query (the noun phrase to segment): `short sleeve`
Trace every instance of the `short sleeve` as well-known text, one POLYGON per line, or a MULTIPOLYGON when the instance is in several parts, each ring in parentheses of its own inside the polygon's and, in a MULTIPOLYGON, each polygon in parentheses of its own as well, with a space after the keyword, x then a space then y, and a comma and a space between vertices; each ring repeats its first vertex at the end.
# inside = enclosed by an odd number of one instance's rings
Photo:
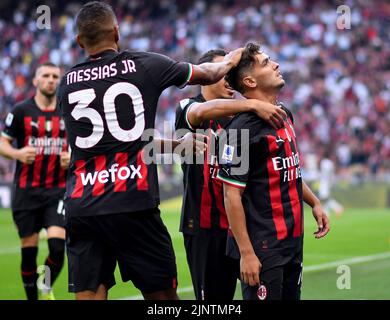
POLYGON ((219 157, 218 155, 219 168, 217 176, 217 179, 228 185, 239 188, 244 189, 248 180, 249 174, 249 139, 247 139, 241 135, 241 130, 236 130, 232 131, 228 129, 221 134, 219 138, 219 157))
POLYGON ((190 123, 188 119, 188 113, 189 111, 197 102, 191 99, 184 99, 180 101, 179 105, 176 110, 175 127, 176 130, 183 129, 187 129, 193 131, 195 131, 196 127, 195 129, 190 123))
POLYGON ((5 119, 5 126, 2 133, 2 136, 8 139, 13 140, 11 139, 17 138, 18 132, 21 128, 22 123, 21 121, 21 117, 23 116, 21 111, 20 108, 16 107, 12 111, 8 113, 5 119))
POLYGON ((185 87, 190 80, 193 72, 193 68, 192 64, 183 62, 177 62, 168 57, 167 56, 155 53, 148 53, 148 56, 144 63, 144 66, 157 86, 162 90, 174 85, 179 88, 185 87))

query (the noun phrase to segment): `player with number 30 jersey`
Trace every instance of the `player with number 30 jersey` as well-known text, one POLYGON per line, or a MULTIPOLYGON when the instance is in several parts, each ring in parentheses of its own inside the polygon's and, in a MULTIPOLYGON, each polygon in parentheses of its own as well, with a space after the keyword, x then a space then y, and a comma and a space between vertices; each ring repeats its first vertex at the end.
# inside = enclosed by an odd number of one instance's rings
POLYGON ((65 200, 67 215, 66 227, 69 268, 69 290, 76 293, 76 299, 106 299, 108 290, 115 283, 114 270, 118 261, 123 281, 131 280, 147 299, 176 299, 176 265, 171 239, 161 219, 158 208, 159 202, 157 172, 155 163, 146 165, 143 159, 143 150, 148 141, 143 141, 142 134, 145 130, 154 128, 158 99, 163 90, 170 86, 183 87, 187 84, 197 84, 214 83, 223 77, 241 58, 241 49, 231 52, 223 62, 194 66, 188 63, 180 63, 158 53, 119 51, 119 38, 118 23, 111 7, 103 2, 94 1, 83 5, 76 18, 78 44, 86 51, 88 58, 68 71, 61 81, 58 98, 68 132, 72 155, 65 200))

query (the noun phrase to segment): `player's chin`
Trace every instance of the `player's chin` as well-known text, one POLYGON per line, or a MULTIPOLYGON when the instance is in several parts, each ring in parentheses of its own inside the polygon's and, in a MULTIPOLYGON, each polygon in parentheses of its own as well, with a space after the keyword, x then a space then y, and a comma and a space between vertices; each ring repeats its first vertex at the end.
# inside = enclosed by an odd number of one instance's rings
POLYGON ((280 88, 284 87, 285 83, 285 80, 284 79, 280 79, 278 82, 278 83, 277 87, 280 88))
POLYGON ((46 96, 47 97, 53 97, 55 95, 56 91, 55 89, 53 90, 47 89, 49 90, 41 90, 42 94, 46 96))

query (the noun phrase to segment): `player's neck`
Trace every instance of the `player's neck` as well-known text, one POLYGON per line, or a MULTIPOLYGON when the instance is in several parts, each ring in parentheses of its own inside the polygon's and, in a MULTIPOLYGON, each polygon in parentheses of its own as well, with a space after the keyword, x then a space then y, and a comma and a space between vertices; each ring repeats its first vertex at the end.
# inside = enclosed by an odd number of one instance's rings
POLYGON ((212 92, 213 91, 207 89, 207 87, 201 87, 201 93, 205 100, 208 101, 212 100, 217 99, 220 97, 216 95, 212 92))
POLYGON ((114 43, 108 43, 106 44, 102 44, 98 46, 92 47, 90 47, 85 49, 88 56, 93 56, 105 51, 110 50, 118 51, 118 45, 114 43))
POLYGON ((46 96, 41 93, 42 92, 37 91, 36 95, 34 97, 35 103, 37 104, 38 108, 44 111, 54 110, 56 107, 56 96, 54 95, 51 97, 46 96))
POLYGON ((277 101, 277 94, 273 92, 268 92, 258 91, 259 90, 255 91, 247 92, 243 95, 247 98, 250 99, 256 99, 262 101, 268 102, 276 105, 277 101))

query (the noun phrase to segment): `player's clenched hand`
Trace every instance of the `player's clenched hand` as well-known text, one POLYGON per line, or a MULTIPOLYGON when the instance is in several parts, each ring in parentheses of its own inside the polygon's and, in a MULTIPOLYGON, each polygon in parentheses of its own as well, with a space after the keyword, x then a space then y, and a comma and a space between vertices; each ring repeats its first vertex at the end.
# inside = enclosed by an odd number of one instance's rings
POLYGON ((242 53, 244 49, 245 48, 239 48, 230 52, 226 55, 225 56, 223 61, 225 61, 233 68, 237 66, 241 59, 242 53))
POLYGON ((251 286, 259 285, 260 281, 260 277, 259 277, 261 270, 262 265, 261 264, 257 256, 253 253, 249 254, 243 255, 241 255, 240 266, 241 277, 242 281, 243 281, 251 286))
POLYGON ((36 151, 34 147, 30 146, 26 146, 22 148, 18 150, 17 149, 16 158, 17 160, 25 164, 30 164, 34 162, 36 154, 36 151))
POLYGON ((68 169, 70 161, 70 153, 65 151, 62 151, 60 155, 60 162, 61 168, 66 169, 68 169))
POLYGON ((327 215, 323 210, 320 204, 316 204, 312 209, 313 215, 317 223, 318 229, 314 234, 317 239, 324 237, 330 231, 329 220, 328 216, 327 215))
POLYGON ((257 100, 253 100, 254 102, 254 111, 258 116, 259 117, 269 123, 276 130, 281 128, 284 127, 284 122, 287 118, 287 115, 285 111, 281 108, 280 107, 267 102, 257 100))
POLYGON ((180 140, 179 138, 180 145, 184 147, 183 151, 184 150, 185 150, 190 146, 192 147, 192 151, 196 154, 203 154, 207 147, 207 142, 206 144, 208 137, 205 135, 196 133, 188 132, 188 133, 184 135, 180 140))

